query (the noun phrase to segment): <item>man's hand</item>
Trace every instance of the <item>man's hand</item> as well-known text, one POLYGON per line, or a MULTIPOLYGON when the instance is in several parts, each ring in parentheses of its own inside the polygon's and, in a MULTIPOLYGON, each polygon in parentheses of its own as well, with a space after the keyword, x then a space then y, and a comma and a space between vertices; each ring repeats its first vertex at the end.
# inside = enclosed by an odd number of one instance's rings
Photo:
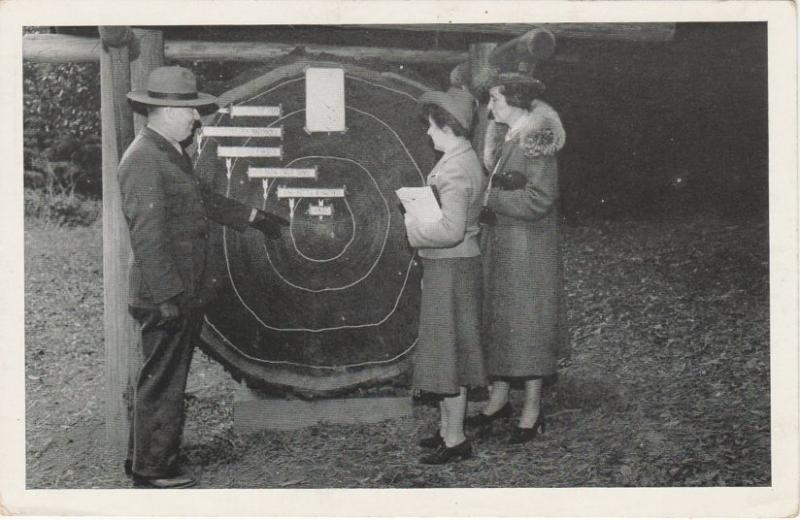
POLYGON ((250 224, 250 226, 260 231, 269 239, 277 239, 281 237, 281 226, 289 226, 289 222, 281 217, 261 210, 256 210, 257 212, 254 219, 250 224))
POLYGON ((158 324, 159 327, 171 328, 175 326, 180 316, 180 308, 177 303, 177 297, 176 297, 159 304, 159 310, 160 318, 158 324))

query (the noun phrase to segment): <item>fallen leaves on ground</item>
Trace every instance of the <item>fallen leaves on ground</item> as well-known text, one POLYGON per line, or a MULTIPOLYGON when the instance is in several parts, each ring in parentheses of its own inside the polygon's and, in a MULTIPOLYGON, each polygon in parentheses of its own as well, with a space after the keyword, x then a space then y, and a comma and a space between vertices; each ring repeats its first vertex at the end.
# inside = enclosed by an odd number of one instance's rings
MULTIPOLYGON (((234 433, 232 411, 235 386, 223 369, 198 352, 195 356, 187 392, 187 417, 183 456, 185 464, 208 488, 450 487, 689 486, 766 486, 770 484, 769 293, 768 229, 765 223, 704 218, 661 222, 603 222, 562 228, 572 356, 563 363, 558 383, 545 391, 544 409, 550 416, 546 433, 527 445, 513 446, 505 442, 513 422, 497 424, 474 438, 475 458, 439 468, 420 465, 416 439, 432 431, 439 412, 426 406, 414 407, 414 418, 361 425, 320 425, 293 432, 266 431, 242 437, 234 433)), ((25 232, 27 481, 28 488, 112 488, 130 486, 122 471, 123 453, 105 446, 103 420, 103 332, 101 228, 27 227, 25 232)))

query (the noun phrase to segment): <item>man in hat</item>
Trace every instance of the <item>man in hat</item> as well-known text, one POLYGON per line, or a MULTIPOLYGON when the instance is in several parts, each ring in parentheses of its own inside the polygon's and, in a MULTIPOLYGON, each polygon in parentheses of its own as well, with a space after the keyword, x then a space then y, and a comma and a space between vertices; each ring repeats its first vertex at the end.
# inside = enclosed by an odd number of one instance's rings
POLYGON ((286 220, 217 194, 194 175, 192 163, 181 144, 190 137, 199 118, 198 107, 213 105, 216 100, 213 96, 197 92, 195 75, 186 68, 159 67, 149 75, 147 89, 130 92, 128 98, 147 107, 147 124, 122 156, 118 171, 123 210, 130 232, 133 257, 130 273, 129 311, 141 325, 143 363, 134 388, 129 448, 125 468, 137 486, 164 488, 190 487, 196 481, 179 469, 177 463, 184 418, 184 392, 194 345, 202 324, 204 296, 201 290, 206 267, 209 219, 242 232, 249 226, 257 229, 270 239, 279 238, 286 220))

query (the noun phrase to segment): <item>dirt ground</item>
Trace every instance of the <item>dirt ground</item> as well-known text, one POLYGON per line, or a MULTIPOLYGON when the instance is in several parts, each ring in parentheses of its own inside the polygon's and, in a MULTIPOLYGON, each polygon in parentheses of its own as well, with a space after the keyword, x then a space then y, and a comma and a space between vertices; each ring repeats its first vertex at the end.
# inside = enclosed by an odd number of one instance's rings
MULTIPOLYGON (((515 447, 504 442, 511 423, 500 424, 475 441, 475 458, 443 467, 419 466, 416 439, 432 430, 437 415, 433 408, 416 406, 413 417, 370 425, 322 425, 294 432, 267 431, 247 436, 234 435, 232 407, 235 385, 224 370, 197 351, 188 384, 184 463, 207 488, 333 488, 649 486, 768 486, 770 481, 768 229, 766 223, 708 217, 665 222, 602 222, 564 227, 565 272, 573 353, 556 384, 545 392, 544 407, 550 419, 546 433, 530 444, 515 447)), ((122 470, 122 454, 104 445, 101 227, 55 228, 29 221, 25 232, 27 488, 122 488, 131 486, 122 470)))

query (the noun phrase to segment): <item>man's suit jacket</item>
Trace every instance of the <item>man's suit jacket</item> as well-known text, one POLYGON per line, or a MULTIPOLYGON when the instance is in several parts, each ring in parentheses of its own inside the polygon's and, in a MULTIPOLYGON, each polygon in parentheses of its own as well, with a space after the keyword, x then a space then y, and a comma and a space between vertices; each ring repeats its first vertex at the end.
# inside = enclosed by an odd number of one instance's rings
POLYGON ((130 290, 129 305, 136 307, 153 307, 178 295, 182 304, 197 303, 206 266, 209 218, 215 221, 241 231, 247 227, 252 208, 214 192, 195 176, 189 157, 181 153, 161 135, 145 126, 126 151, 119 164, 118 175, 122 198, 122 207, 130 232, 133 257, 130 272, 130 290))

